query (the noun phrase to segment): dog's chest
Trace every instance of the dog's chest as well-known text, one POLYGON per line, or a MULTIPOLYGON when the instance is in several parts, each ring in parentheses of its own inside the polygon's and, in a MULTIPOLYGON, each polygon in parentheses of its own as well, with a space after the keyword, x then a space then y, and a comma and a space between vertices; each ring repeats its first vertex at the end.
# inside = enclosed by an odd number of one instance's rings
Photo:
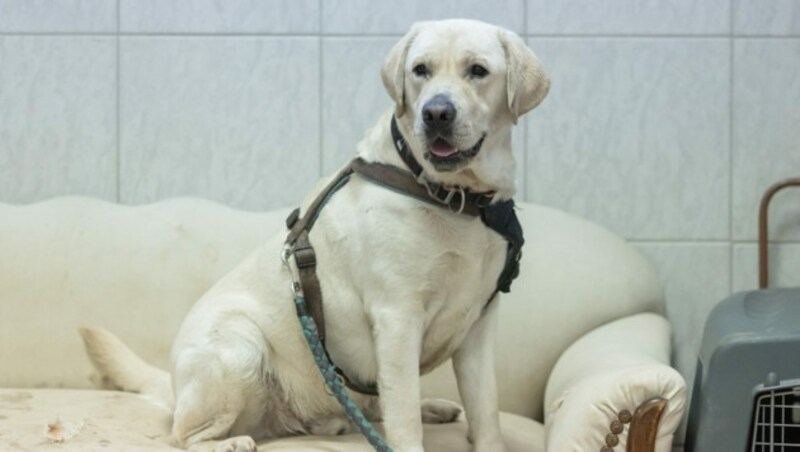
POLYGON ((425 206, 420 209, 423 213, 415 222, 406 220, 405 224, 420 243, 403 251, 397 250, 398 258, 396 264, 396 270, 414 276, 406 283, 415 287, 418 298, 409 302, 422 304, 424 319, 420 368, 425 373, 450 357, 463 340, 469 330, 482 314, 490 298, 494 294, 498 277, 502 269, 507 245, 506 241, 483 224, 480 219, 453 215, 436 207, 425 206))
POLYGON ((499 258, 502 253, 492 252, 492 245, 487 243, 487 250, 479 255, 467 253, 446 252, 438 257, 432 280, 443 283, 433 287, 424 301, 425 320, 420 367, 423 373, 431 370, 450 357, 463 340, 470 328, 480 317, 494 292, 496 281, 500 271, 499 258))
POLYGON ((331 201, 329 209, 347 208, 347 214, 322 216, 311 240, 324 245, 317 246, 320 262, 318 269, 324 294, 333 358, 349 360, 349 367, 361 375, 374 375, 374 359, 348 359, 353 350, 359 350, 365 355, 372 355, 372 332, 368 312, 380 304, 393 304, 392 308, 418 313, 422 328, 421 371, 427 372, 450 357, 474 323, 478 320, 495 289, 505 258, 507 243, 502 237, 484 225, 479 218, 453 214, 444 209, 397 195, 387 196, 385 189, 376 189, 381 202, 373 202, 367 194, 349 199, 351 192, 345 189, 331 201))

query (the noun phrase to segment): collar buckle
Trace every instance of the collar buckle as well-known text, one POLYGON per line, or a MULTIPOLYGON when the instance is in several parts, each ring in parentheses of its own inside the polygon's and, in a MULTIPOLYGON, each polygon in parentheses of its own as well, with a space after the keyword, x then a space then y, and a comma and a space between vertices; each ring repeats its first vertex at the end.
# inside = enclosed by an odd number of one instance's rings
POLYGON ((461 201, 462 207, 459 211, 463 211, 463 207, 466 202, 466 197, 465 190, 461 187, 448 187, 429 181, 425 176, 423 171, 417 178, 417 182, 424 186, 432 199, 444 205, 450 205, 456 193, 461 193, 461 201))
POLYGON ((491 205, 497 192, 491 191, 483 193, 474 200, 475 204, 480 208, 485 208, 491 205))

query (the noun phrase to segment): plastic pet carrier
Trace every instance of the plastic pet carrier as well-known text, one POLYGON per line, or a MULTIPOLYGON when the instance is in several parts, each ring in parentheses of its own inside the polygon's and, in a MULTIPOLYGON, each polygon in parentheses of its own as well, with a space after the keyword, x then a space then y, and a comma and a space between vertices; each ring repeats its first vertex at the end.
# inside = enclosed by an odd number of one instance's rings
POLYGON ((768 253, 767 226, 769 201, 777 191, 788 186, 800 187, 800 178, 780 182, 769 189, 762 199, 759 214, 759 290, 735 294, 719 303, 712 311, 707 321, 699 354, 685 441, 685 452, 800 452, 800 288, 768 289, 768 253))

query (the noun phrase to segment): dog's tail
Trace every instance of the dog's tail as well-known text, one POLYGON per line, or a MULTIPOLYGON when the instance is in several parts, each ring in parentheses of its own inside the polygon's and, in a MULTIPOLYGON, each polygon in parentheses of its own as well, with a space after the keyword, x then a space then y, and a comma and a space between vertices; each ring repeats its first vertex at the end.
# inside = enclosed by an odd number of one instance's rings
POLYGON ((100 376, 99 385, 107 389, 114 389, 142 394, 170 407, 174 406, 174 400, 169 373, 147 363, 138 356, 118 338, 107 330, 100 328, 81 327, 79 331, 83 339, 87 354, 100 376))

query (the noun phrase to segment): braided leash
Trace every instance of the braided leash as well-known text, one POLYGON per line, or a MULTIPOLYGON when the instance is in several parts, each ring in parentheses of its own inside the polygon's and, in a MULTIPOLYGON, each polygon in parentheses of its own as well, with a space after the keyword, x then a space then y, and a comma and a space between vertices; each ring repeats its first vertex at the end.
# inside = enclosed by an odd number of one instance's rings
POLYGON ((291 290, 294 295, 294 300, 297 316, 307 343, 317 366, 323 378, 326 387, 337 400, 342 407, 351 423, 356 426, 361 433, 377 452, 392 452, 392 450, 359 408, 348 395, 340 377, 336 372, 336 368, 330 360, 320 338, 318 328, 314 319, 310 314, 302 290, 302 286, 298 280, 289 261, 292 252, 291 247, 287 246, 283 249, 281 256, 282 263, 292 276, 291 290))
POLYGON ((308 312, 304 297, 298 293, 295 297, 295 306, 302 328, 304 336, 312 353, 315 362, 323 377, 327 387, 343 408, 349 420, 355 425, 377 452, 392 452, 392 450, 386 443, 370 422, 366 418, 363 413, 348 395, 345 388, 337 374, 333 365, 328 358, 320 340, 315 322, 308 312))

